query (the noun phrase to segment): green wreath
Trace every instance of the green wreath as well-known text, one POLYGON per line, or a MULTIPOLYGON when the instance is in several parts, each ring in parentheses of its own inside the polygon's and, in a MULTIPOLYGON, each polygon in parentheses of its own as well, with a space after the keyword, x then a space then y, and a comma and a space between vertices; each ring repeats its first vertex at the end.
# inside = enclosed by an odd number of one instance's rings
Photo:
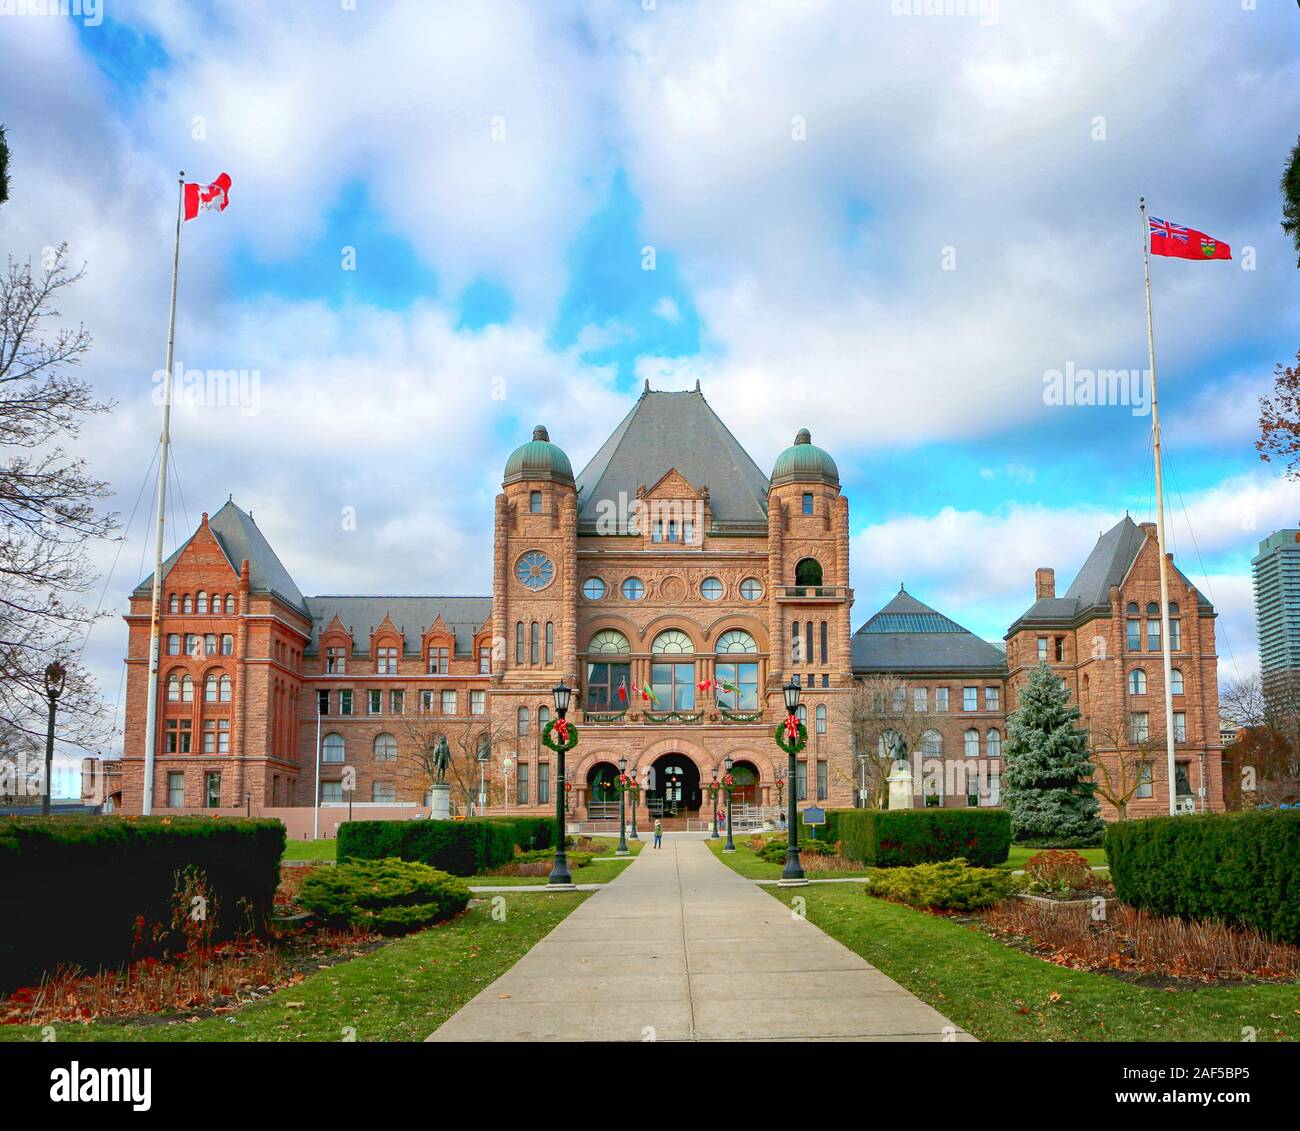
POLYGON ((775 728, 774 736, 777 744, 786 754, 797 754, 803 751, 807 744, 807 726, 801 721, 798 725, 798 737, 792 742, 786 738, 786 725, 784 719, 775 728))
POLYGON ((574 748, 578 743, 578 734, 577 727, 573 724, 568 724, 568 741, 563 745, 552 738, 552 732, 560 720, 554 719, 547 723, 542 733, 542 742, 547 748, 558 753, 564 753, 574 748))

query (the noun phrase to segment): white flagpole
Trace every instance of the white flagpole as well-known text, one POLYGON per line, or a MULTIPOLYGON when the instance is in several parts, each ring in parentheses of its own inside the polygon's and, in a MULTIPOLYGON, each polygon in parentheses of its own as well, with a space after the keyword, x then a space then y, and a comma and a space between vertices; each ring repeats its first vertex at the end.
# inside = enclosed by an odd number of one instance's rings
POLYGON ((321 716, 319 698, 318 700, 316 739, 315 776, 315 793, 313 805, 314 812, 313 819, 313 840, 319 839, 319 816, 321 804, 320 787, 321 757, 321 716))
POLYGON ((1152 425, 1157 511, 1157 538, 1159 561, 1161 644, 1164 686, 1169 811, 1172 816, 1177 813, 1175 782, 1176 772, 1174 720, 1171 677, 1172 671, 1169 630, 1168 597, 1168 568, 1165 545, 1165 530, 1155 356, 1151 298, 1149 229, 1144 198, 1139 199, 1143 236, 1145 284, 1151 390, 1152 425))
POLYGON ((155 553, 152 591, 148 686, 146 710, 142 814, 152 814, 153 804, 160 654, 160 617, 167 476, 170 440, 169 436, 179 253, 183 211, 184 185, 184 170, 178 176, 178 197, 166 359, 163 383, 163 414, 156 502, 155 553))

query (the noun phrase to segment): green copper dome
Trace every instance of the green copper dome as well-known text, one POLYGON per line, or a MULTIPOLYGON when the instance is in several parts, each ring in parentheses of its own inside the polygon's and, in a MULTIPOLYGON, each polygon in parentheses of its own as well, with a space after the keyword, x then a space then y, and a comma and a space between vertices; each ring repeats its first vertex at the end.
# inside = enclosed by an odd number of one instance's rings
POLYGON ((574 478, 569 458, 560 447, 550 442, 547 429, 539 424, 533 431, 533 439, 516 449, 509 458, 505 466, 503 485, 526 480, 548 480, 574 486, 574 478))
POLYGON ((771 477, 771 486, 775 488, 789 483, 808 482, 819 482, 839 488, 840 482, 837 464, 826 451, 812 444, 809 429, 799 429, 793 445, 782 452, 775 462, 771 477))

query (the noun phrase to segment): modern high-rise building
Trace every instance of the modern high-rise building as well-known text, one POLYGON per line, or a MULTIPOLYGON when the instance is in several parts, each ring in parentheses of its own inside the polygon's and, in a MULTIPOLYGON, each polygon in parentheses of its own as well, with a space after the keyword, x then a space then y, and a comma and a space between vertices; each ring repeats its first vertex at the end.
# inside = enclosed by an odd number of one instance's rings
POLYGON ((1265 680, 1287 672, 1300 672, 1300 529, 1291 528, 1277 531, 1259 543, 1259 553, 1252 561, 1261 672, 1265 680))

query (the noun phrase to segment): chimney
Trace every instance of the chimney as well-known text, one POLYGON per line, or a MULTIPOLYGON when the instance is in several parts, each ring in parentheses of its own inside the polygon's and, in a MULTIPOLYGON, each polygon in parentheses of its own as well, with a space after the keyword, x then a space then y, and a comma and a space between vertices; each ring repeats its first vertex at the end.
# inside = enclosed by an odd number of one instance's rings
POLYGON ((1054 568, 1042 567, 1035 570, 1035 593, 1036 599, 1055 598, 1055 585, 1054 568))

